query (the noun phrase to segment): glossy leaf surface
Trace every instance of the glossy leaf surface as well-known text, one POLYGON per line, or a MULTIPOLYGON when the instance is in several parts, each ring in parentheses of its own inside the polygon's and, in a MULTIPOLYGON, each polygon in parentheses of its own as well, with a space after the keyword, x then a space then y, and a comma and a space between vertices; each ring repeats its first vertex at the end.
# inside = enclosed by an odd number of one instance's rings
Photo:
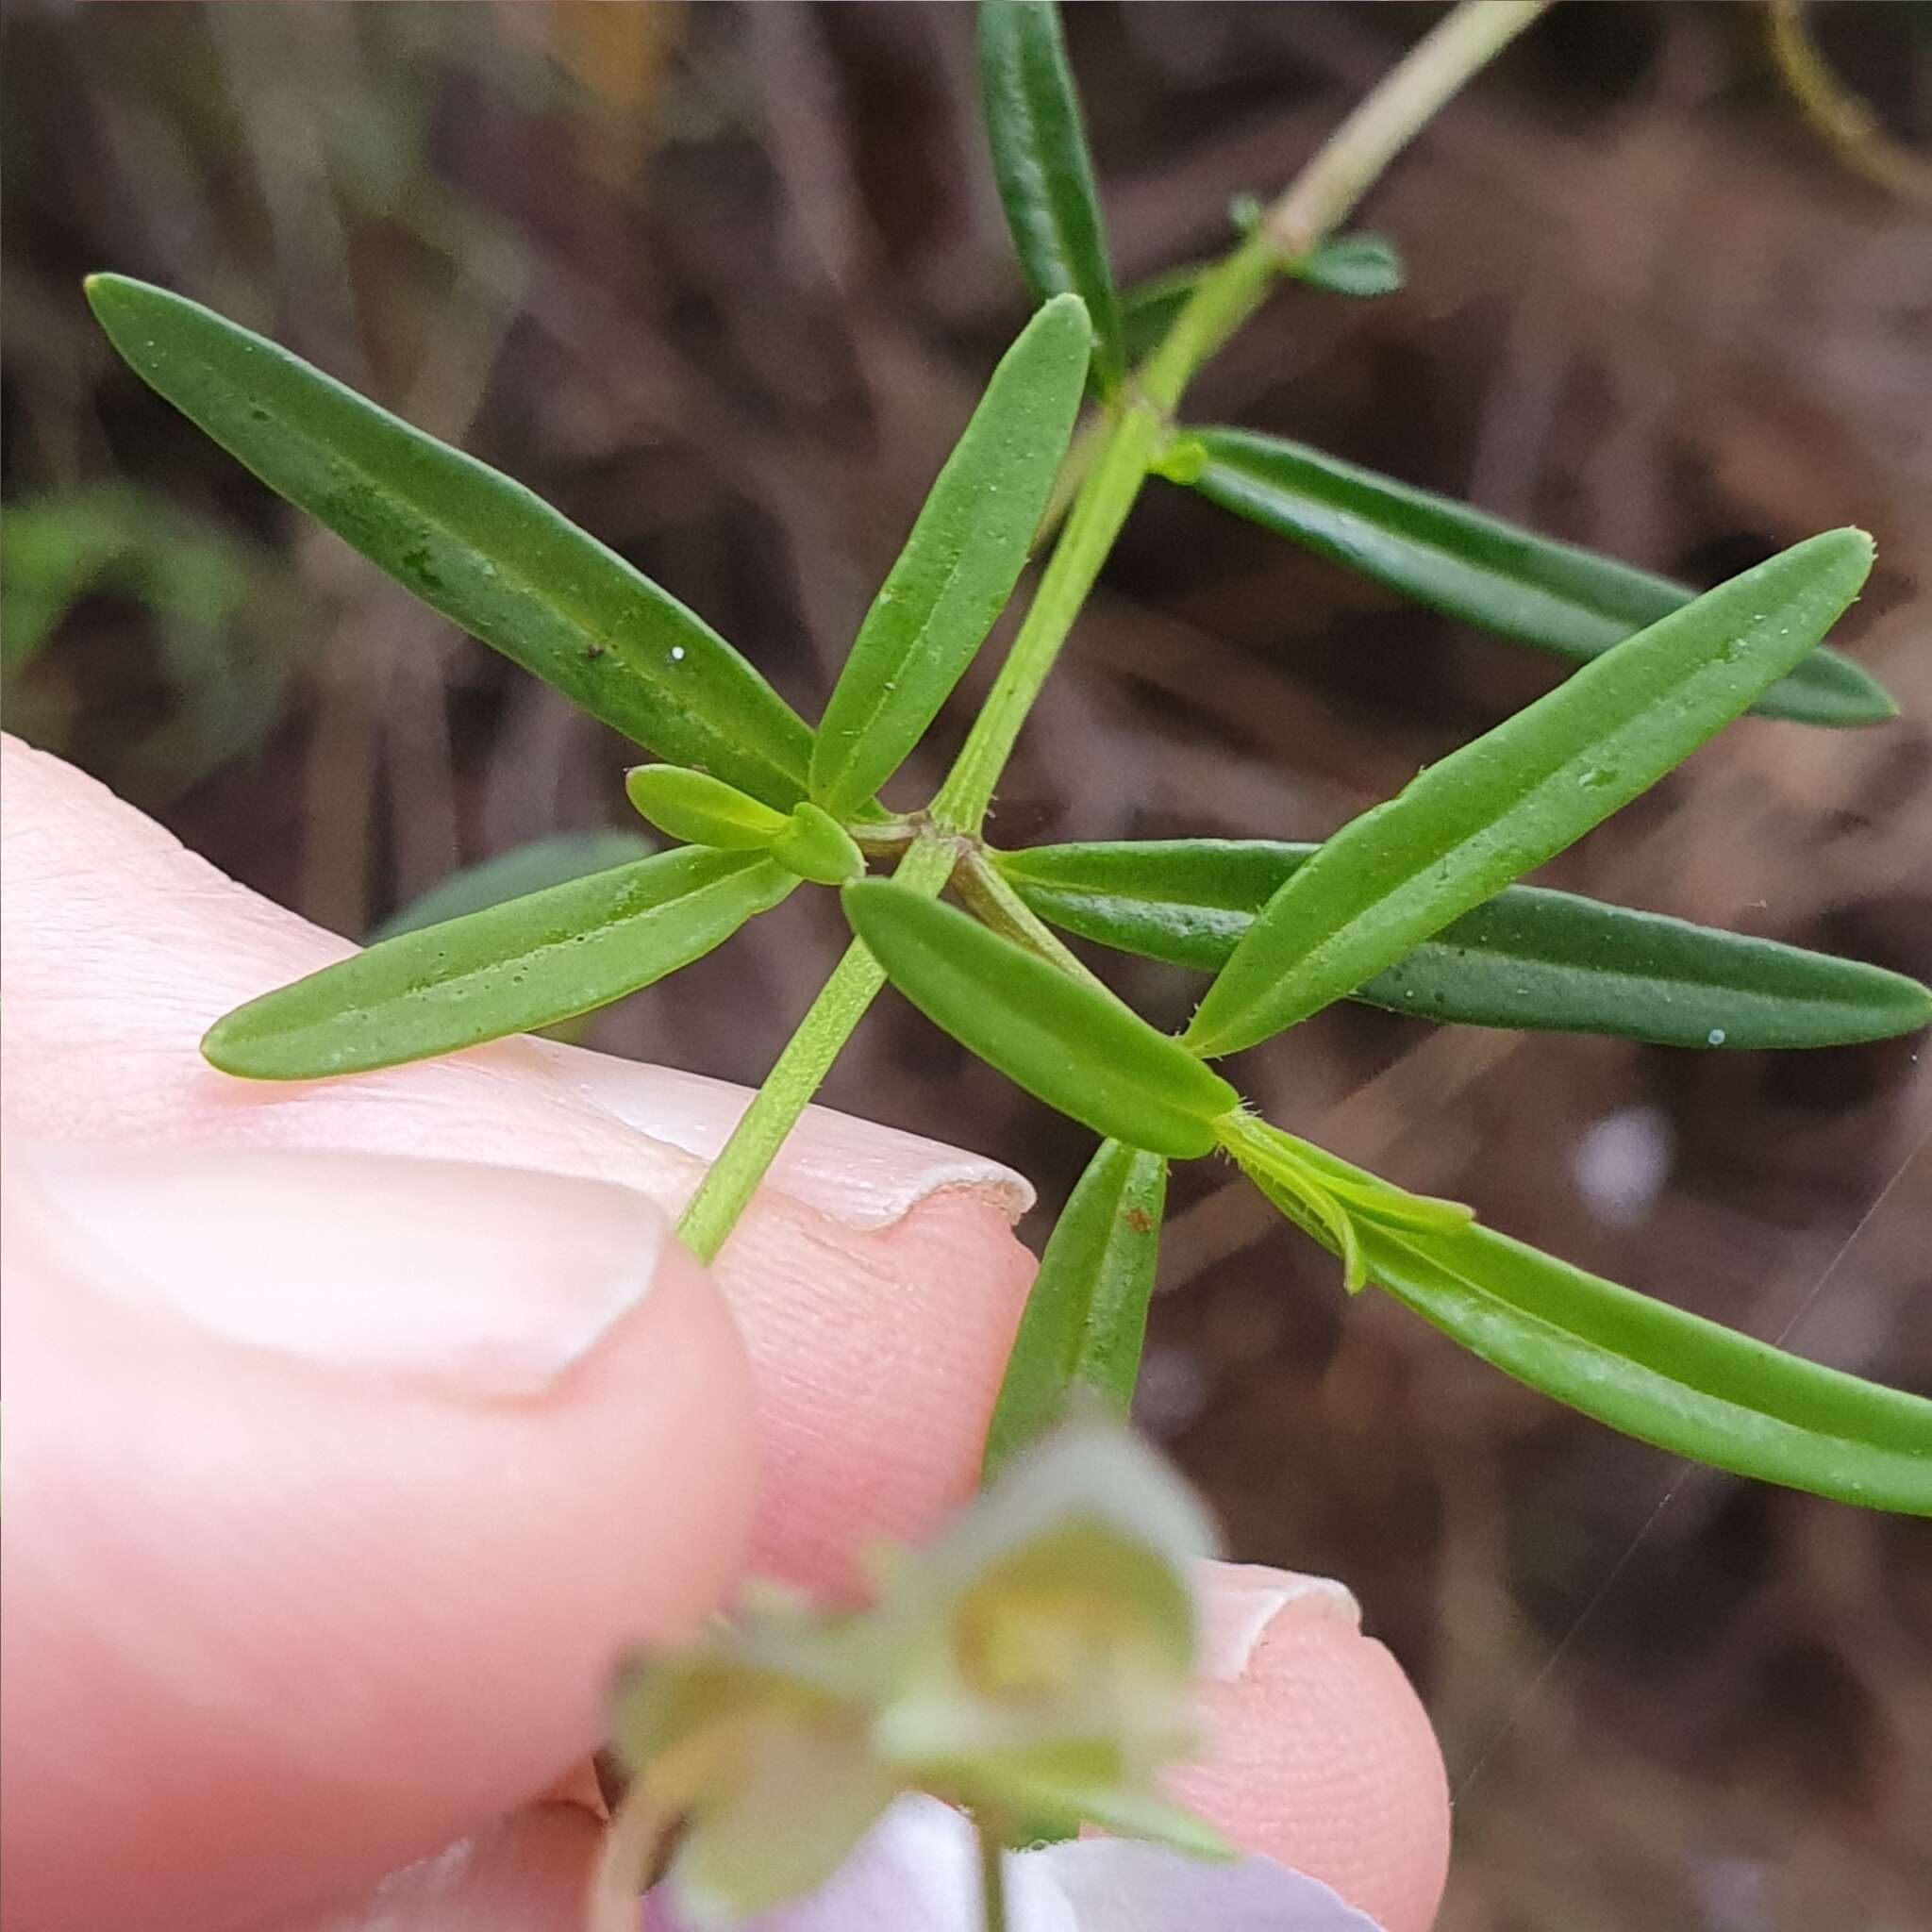
POLYGON ((1808 1361, 1598 1277, 1476 1223, 1448 1233, 1401 1229, 1364 1219, 1356 1227, 1369 1278, 1465 1347, 1510 1375, 1631 1436, 1721 1469, 1863 1506, 1920 1515, 1932 1514, 1932 1403, 1808 1361))
POLYGON ((216 1023, 203 1039, 203 1054, 223 1072, 260 1079, 307 1079, 353 1073, 425 1058, 571 1018, 647 986, 709 952, 752 916, 779 903, 797 883, 797 876, 765 857, 691 848, 661 854, 390 940, 239 1008, 216 1023))
MULTIPOLYGON (((1208 457, 1191 485, 1224 507, 1442 614, 1575 662, 1585 662, 1690 602, 1698 594, 1689 587, 1551 539, 1295 442, 1251 432, 1217 428, 1189 431, 1208 457)), ((1867 724, 1895 716, 1897 708, 1880 685, 1854 662, 1827 649, 1817 649, 1762 694, 1753 708, 1764 715, 1825 725, 1867 724)))
POLYGON ((1870 568, 1873 544, 1861 531, 1840 530, 1813 538, 1709 592, 1580 670, 1552 692, 1420 774, 1396 797, 1346 824, 1288 879, 1256 919, 1209 989, 1185 1038, 1198 1052, 1223 1054, 1255 1043, 1352 991, 1519 875, 1546 860, 1649 786, 1743 709, 1820 639, 1855 597, 1870 568))
MULTIPOLYGON (((1932 1023, 1932 992, 1913 979, 1874 966, 1541 888, 1511 886, 1467 912, 1348 995, 1362 1003, 1435 1021, 1517 1029, 1596 1033, 1691 1049, 1814 1048, 1893 1036, 1932 1023)), ((1273 841, 1193 841, 1041 847, 998 856, 999 868, 1036 913, 1074 934, 1125 952, 1210 972, 1220 969, 1273 893, 1319 848, 1273 841)))
POLYGON ((368 943, 451 920, 559 884, 646 858, 657 848, 641 833, 611 828, 569 832, 526 843, 458 871, 380 924, 368 934, 368 943))
POLYGON ((1019 1324, 988 1433, 983 1472, 990 1477, 1006 1459, 1065 1419, 1070 1399, 1086 1391, 1123 1417, 1130 1406, 1142 1348, 1148 1302, 1153 1291, 1166 1187, 1167 1163, 1161 1157, 1109 1140, 1102 1143, 1074 1189, 1046 1245, 1019 1324))
POLYGON ((1298 279, 1328 291, 1359 298, 1375 297, 1397 291, 1404 286, 1405 275, 1402 259, 1392 242, 1379 234, 1362 231, 1329 238, 1291 266, 1289 272, 1298 279))
POLYGON ((765 851, 789 824, 789 817, 709 774, 676 765, 658 764, 634 767, 625 775, 625 795, 641 816, 673 839, 728 850, 765 851))
POLYGON ((1144 1150, 1180 1158, 1205 1155, 1216 1144, 1212 1121, 1236 1106, 1238 1097, 1225 1081, 1102 989, 1084 983, 955 909, 882 880, 847 886, 842 896, 851 924, 891 981, 928 1018, 1032 1094, 1102 1134, 1144 1150))
POLYGON ((1112 391, 1125 372, 1121 322, 1076 88, 1067 59, 1058 9, 1049 0, 982 0, 977 16, 982 98, 998 191, 1025 279, 1038 303, 1066 291, 1080 295, 1092 320, 1092 370, 1104 391, 1112 391))
POLYGON ((811 732, 744 658, 684 606, 518 483, 413 428, 274 343, 189 300, 118 275, 94 275, 87 294, 110 341, 142 377, 276 491, 315 517, 427 605, 559 690, 583 708, 663 758, 706 769, 771 804, 787 809, 805 793, 811 732))
POLYGON ((871 799, 922 737, 971 661, 1013 591, 1053 488, 1084 391, 1091 338, 1086 312, 1075 296, 1048 301, 1010 347, 940 475, 899 557, 861 626, 826 708, 810 760, 811 795, 832 814, 849 814, 871 799))

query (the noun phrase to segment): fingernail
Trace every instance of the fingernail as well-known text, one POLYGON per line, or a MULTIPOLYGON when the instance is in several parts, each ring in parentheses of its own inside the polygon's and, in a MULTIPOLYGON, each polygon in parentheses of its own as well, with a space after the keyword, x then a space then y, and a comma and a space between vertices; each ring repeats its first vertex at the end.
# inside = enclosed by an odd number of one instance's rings
POLYGON ((1285 1615, 1341 1620, 1359 1628, 1360 1609, 1357 1599, 1341 1583, 1324 1577, 1257 1565, 1212 1565, 1201 1601, 1200 1675, 1214 1681, 1238 1681, 1268 1630, 1285 1615))
MULTIPOLYGON (((1021 1175, 997 1161, 825 1108, 811 1107, 774 1163, 767 1184, 856 1232, 873 1232, 893 1225, 929 1196, 948 1188, 973 1189, 991 1199, 1011 1223, 1033 1206, 1034 1191, 1021 1175)), ((751 1097, 747 1091, 728 1083, 674 1070, 638 1065, 577 1048, 543 1043, 558 1073, 623 1124, 707 1163, 716 1158, 751 1097)))
POLYGON ((544 1393, 648 1293, 670 1227, 644 1196, 612 1183, 475 1164, 361 1154, 268 1149, 80 1147, 43 1144, 18 1152, 14 1175, 38 1198, 48 1236, 70 1266, 99 1291, 192 1324, 223 1341, 336 1371, 434 1386, 475 1398, 525 1398, 544 1393))

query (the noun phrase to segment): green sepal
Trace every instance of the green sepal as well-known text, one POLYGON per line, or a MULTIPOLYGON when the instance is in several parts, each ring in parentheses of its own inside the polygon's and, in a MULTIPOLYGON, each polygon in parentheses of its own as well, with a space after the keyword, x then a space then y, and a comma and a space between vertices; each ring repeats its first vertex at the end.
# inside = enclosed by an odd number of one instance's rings
POLYGON ((795 875, 760 855, 686 848, 642 859, 389 940, 233 1010, 210 1026, 201 1044, 205 1057, 223 1072, 263 1080, 304 1080, 354 1073, 422 1059, 570 1019, 649 985, 711 951, 748 919, 780 902, 798 883, 795 875))
POLYGON ((863 622, 826 708, 810 758, 810 796, 835 815, 852 815, 894 773, 938 714, 1013 591, 1048 501, 1081 403, 1092 336, 1086 312, 1077 297, 1062 294, 1041 308, 1007 352, 924 503, 905 545, 863 622))
MULTIPOLYGON (((1598 1033, 1699 1051, 1821 1047, 1894 1036, 1932 1023, 1932 991, 1912 978, 1868 964, 1541 888, 1511 886, 1456 920, 1348 996, 1361 1003, 1433 1021, 1528 1030, 1598 1033)), ((1002 874, 1039 916, 1088 941, 1187 968, 1218 971, 1274 891, 1319 849, 1311 843, 1201 840, 1044 846, 991 856, 1002 874)))
POLYGON ((1092 371, 1103 392, 1116 391, 1126 370, 1120 316, 1077 92, 1066 57, 1058 8, 1048 0, 983 0, 978 9, 978 47, 983 107, 997 187, 1025 280, 1037 303, 1067 291, 1081 297, 1092 321, 1092 371))
POLYGON ((118 275, 90 276, 86 294, 109 340, 137 374, 273 489, 317 519, 432 608, 554 686, 585 710, 667 759, 701 767, 785 810, 805 794, 811 732, 755 669, 691 610, 521 485, 412 427, 280 347, 189 300, 118 275))
POLYGON ((1524 872, 1545 861, 1648 787, 1742 710, 1814 645, 1855 597, 1872 565, 1872 540, 1849 528, 1815 537, 1709 592, 1583 668, 1547 695, 1423 773, 1397 796, 1344 825, 1274 894, 1212 983, 1183 1040, 1197 1052, 1219 1056, 1253 1044, 1348 994, 1524 872))
MULTIPOLYGON (((1191 431, 1208 458, 1190 483, 1211 501, 1449 617, 1576 663, 1587 662, 1690 603, 1699 594, 1690 587, 1552 539, 1302 444, 1256 432, 1209 427, 1191 431)), ((1849 658, 1820 646, 1758 696, 1752 708, 1761 715, 1827 726, 1871 725, 1897 715, 1897 706, 1878 682, 1849 658)))
POLYGON ((864 881, 846 887, 842 896, 851 924, 893 984, 928 1018, 1035 1096, 1104 1135, 1149 1152, 1181 1158, 1204 1156, 1215 1146, 1214 1120, 1236 1106, 1238 1097, 1226 1082, 1104 990, 1078 980, 958 910, 885 881, 864 881))
POLYGON ((678 1924, 698 1932, 724 1932, 818 1890, 833 1876, 904 1787, 899 1774, 872 1757, 864 1726, 841 1710, 818 1723, 765 1724, 735 1788, 705 1806, 690 1823, 665 1875, 678 1924))
POLYGON ((1163 1158, 1110 1140, 1102 1143, 1071 1193, 1045 1247, 1018 1327, 988 1430, 982 1474, 988 1480, 1013 1454, 1058 1424, 1084 1395, 1124 1418, 1131 1406, 1155 1278, 1168 1165, 1163 1158))

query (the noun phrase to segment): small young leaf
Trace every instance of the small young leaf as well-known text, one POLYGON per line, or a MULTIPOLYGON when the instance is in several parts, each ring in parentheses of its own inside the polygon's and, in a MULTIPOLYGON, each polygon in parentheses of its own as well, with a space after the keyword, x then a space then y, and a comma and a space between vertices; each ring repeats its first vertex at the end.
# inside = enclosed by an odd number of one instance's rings
POLYGON ((626 794, 641 815, 672 837, 719 850, 768 853, 798 877, 836 886, 864 874, 864 859, 850 835, 823 809, 802 800, 788 816, 707 774, 674 765, 634 767, 625 776, 626 794))
POLYGON ((826 708, 810 760, 810 795, 834 815, 852 813, 891 775, 937 715, 1012 592, 1046 506, 1080 405, 1092 337, 1080 300, 1068 294, 1047 302, 1009 348, 939 476, 898 558, 862 625, 826 708))
POLYGON ((1549 858, 1644 790, 1737 715, 1819 640, 1855 597, 1871 566, 1872 542, 1861 531, 1840 530, 1812 538, 1698 599, 1584 668, 1546 696, 1422 774, 1397 796, 1343 826, 1275 892, 1215 979, 1183 1039, 1199 1053, 1220 1055, 1254 1044, 1352 991, 1518 875, 1549 858))
POLYGON ((201 1044, 206 1058, 224 1072, 259 1079, 298 1080, 355 1073, 429 1058, 574 1017, 653 983, 709 952, 751 917, 776 905, 797 885, 797 876, 762 856, 690 848, 665 853, 389 940, 233 1010, 209 1028, 201 1044))
POLYGON ((625 794, 641 817, 674 839, 724 850, 766 851, 790 824, 789 817, 707 773, 675 765, 658 764, 634 767, 625 775, 625 794))
MULTIPOLYGON (((1598 1033, 1683 1048, 1726 1050, 1827 1046, 1889 1037, 1932 1024, 1932 992, 1912 978, 1874 966, 1541 888, 1512 886, 1461 916, 1348 996, 1359 1002, 1429 1020, 1513 1029, 1598 1033)), ((1212 972, 1222 966, 1272 894, 1319 848, 1312 845, 1258 841, 1199 840, 1033 848, 996 856, 1002 873, 1037 914, 1083 938, 1140 956, 1212 972)))
POLYGON ((811 732, 745 659, 684 606, 519 484, 413 428, 279 347, 192 302, 124 276, 90 276, 87 296, 114 346, 142 378, 276 491, 314 516, 426 604, 551 684, 591 714, 668 759, 702 767, 786 810, 805 794, 811 732))
POLYGON ((649 857, 656 848, 642 834, 611 828, 564 833, 521 845, 456 872, 371 930, 365 943, 373 943, 430 925, 444 923, 544 889, 649 857))
POLYGON ((1364 1221, 1357 1230, 1371 1280, 1501 1371, 1626 1434, 1721 1469, 1856 1504, 1922 1516, 1932 1515, 1932 1403, 1803 1359, 1593 1275, 1476 1223, 1450 1233, 1403 1230, 1364 1221))
POLYGON ((830 815, 809 801, 801 802, 769 847, 774 857, 801 877, 826 886, 841 885, 864 875, 864 857, 848 832, 830 815))
MULTIPOLYGON (((1444 615, 1575 662, 1586 662, 1690 602, 1698 593, 1688 587, 1518 527, 1450 499, 1405 485, 1306 445, 1251 432, 1217 428, 1191 431, 1209 457, 1192 485, 1214 502, 1444 615)), ((1896 716, 1897 707, 1878 683, 1848 658, 1819 647, 1762 694, 1752 708, 1763 715, 1830 726, 1870 724, 1896 716)))
POLYGON ((1343 1291, 1353 1296, 1367 1285, 1367 1274, 1356 1221, 1343 1205, 1311 1175, 1279 1165, 1266 1169, 1244 1167, 1247 1177, 1282 1216, 1337 1256, 1343 1264, 1343 1291))
POLYGON ((1290 265, 1288 272, 1299 279, 1328 291, 1355 297, 1376 297, 1399 291, 1404 286, 1405 275, 1401 258, 1393 242, 1382 235, 1364 231, 1330 238, 1290 265))
POLYGON ((1227 1083, 1108 993, 1074 978, 961 912, 884 881, 865 881, 846 887, 842 895, 850 923, 892 982, 928 1018, 1035 1096, 1106 1136, 1147 1151, 1180 1158, 1204 1156, 1215 1146, 1214 1121, 1236 1106, 1239 1098, 1227 1083))
POLYGON ((1090 1391, 1123 1417, 1129 1408, 1141 1357, 1148 1302, 1153 1291, 1168 1166, 1162 1158, 1110 1140, 1103 1142, 1074 1187, 1047 1243, 1020 1322, 987 1435, 983 1474, 989 1479, 1008 1457, 1062 1421, 1074 1391, 1090 1391))
POLYGON ((1112 392, 1124 374, 1121 322, 1075 85, 1067 61, 1058 10, 1051 0, 982 0, 977 15, 982 95, 997 186, 1027 284, 1038 303, 1066 291, 1080 295, 1093 326, 1092 368, 1103 391, 1112 392))
POLYGON ((1462 1202, 1412 1193, 1252 1115, 1244 1114, 1224 1124, 1224 1145, 1243 1167, 1272 1169, 1284 1162, 1288 1171, 1297 1170, 1366 1218, 1406 1229, 1452 1230, 1469 1224, 1474 1211, 1462 1202))
POLYGON ((1353 1295, 1366 1284, 1366 1263, 1359 1230, 1365 1223, 1428 1232, 1458 1229, 1473 1220, 1473 1210, 1463 1203, 1410 1193, 1252 1115, 1241 1112, 1221 1123, 1222 1143, 1246 1175, 1282 1214, 1336 1253, 1343 1262, 1345 1291, 1353 1295))

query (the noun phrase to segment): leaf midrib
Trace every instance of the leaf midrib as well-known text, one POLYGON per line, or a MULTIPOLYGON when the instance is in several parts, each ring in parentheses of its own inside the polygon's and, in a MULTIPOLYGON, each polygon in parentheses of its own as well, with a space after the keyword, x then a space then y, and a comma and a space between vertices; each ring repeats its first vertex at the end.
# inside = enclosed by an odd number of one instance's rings
MULTIPOLYGON (((275 423, 333 471, 408 505, 421 523, 445 541, 489 562, 497 581, 558 614, 589 642, 618 654, 619 662, 691 726, 711 741, 724 742, 710 723, 667 684, 654 678, 620 635, 588 620, 579 603, 541 587, 523 564, 501 561, 412 493, 398 487, 364 462, 290 420, 285 403, 275 405, 275 423)), ((565 518, 527 486, 450 444, 431 437, 393 412, 360 396, 323 371, 283 363, 279 372, 297 380, 317 379, 327 386, 331 403, 349 396, 358 408, 375 411, 382 427, 395 426, 408 438, 420 438, 437 458, 458 463, 470 480, 505 490, 554 523, 563 538, 591 546, 601 564, 625 577, 624 594, 635 598, 638 591, 627 580, 631 574, 690 621, 699 645, 709 653, 718 645, 732 649, 681 602, 653 584, 601 541, 565 518)), ((787 787, 798 789, 801 779, 757 748, 726 745, 736 755, 748 755, 787 787)), ((469 632, 469 625, 372 559, 364 558, 407 591, 469 632)), ((226 387, 227 377, 204 353, 196 351, 194 364, 215 384, 226 387)), ((254 467, 241 450, 225 444, 252 472, 254 467)), ((764 682, 754 667, 740 659, 756 682, 764 682)), ((304 512, 329 527, 315 510, 304 512)), ((279 356, 288 356, 276 343, 269 346, 279 356)), ((781 707, 785 701, 765 685, 781 707)))

